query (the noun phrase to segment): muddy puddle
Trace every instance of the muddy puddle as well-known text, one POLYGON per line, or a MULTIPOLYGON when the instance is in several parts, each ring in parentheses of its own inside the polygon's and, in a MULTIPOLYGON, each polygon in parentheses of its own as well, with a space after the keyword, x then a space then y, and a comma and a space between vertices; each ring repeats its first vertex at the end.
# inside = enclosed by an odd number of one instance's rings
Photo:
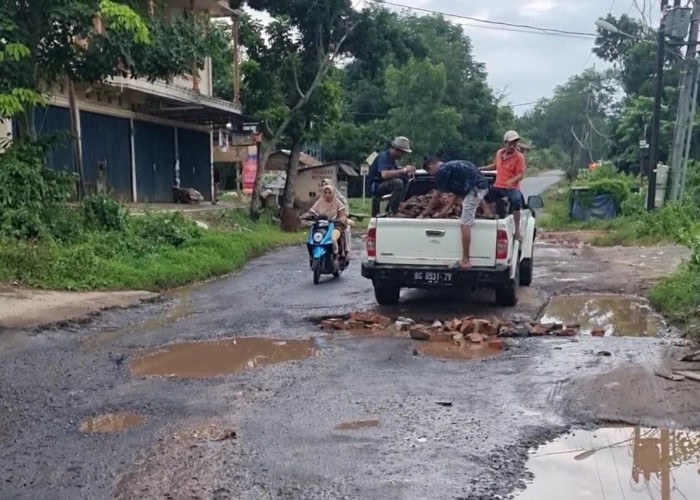
POLYGON ((434 358, 454 360, 470 360, 490 357, 502 354, 504 350, 489 347, 486 343, 480 344, 469 344, 457 345, 450 342, 428 342, 417 348, 418 352, 424 356, 434 358))
POLYGON ((540 319, 541 323, 562 323, 566 325, 580 325, 580 333, 589 334, 595 330, 604 330, 606 336, 633 336, 646 337, 657 336, 663 327, 663 322, 659 316, 655 314, 646 300, 638 297, 614 295, 569 295, 554 297, 545 309, 540 319))
POLYGON ((131 373, 140 376, 166 376, 178 378, 206 378, 231 374, 263 366, 307 358, 317 353, 317 346, 314 339, 292 340, 283 340, 271 338, 255 337, 247 338, 182 343, 169 345, 144 355, 131 363, 131 373))
POLYGON ((633 500, 637 499, 686 500, 700 498, 700 433, 689 431, 635 427, 605 428, 594 431, 579 431, 562 437, 531 452, 527 467, 534 475, 534 479, 523 491, 516 495, 517 500, 599 500, 633 500))
POLYGON ((376 428, 380 426, 380 421, 375 419, 373 420, 365 420, 346 422, 340 424, 335 427, 336 430, 359 430, 369 428, 376 428))
POLYGON ((88 434, 112 434, 121 432, 144 424, 147 420, 142 416, 134 413, 123 412, 119 413, 113 413, 105 414, 89 418, 83 421, 80 426, 81 432, 88 434))

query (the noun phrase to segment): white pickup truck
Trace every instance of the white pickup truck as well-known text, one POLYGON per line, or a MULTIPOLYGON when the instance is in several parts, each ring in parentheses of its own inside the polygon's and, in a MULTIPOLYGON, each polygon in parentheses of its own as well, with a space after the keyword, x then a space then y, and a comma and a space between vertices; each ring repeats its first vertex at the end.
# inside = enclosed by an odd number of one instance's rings
MULTIPOLYGON (((498 219, 476 219, 472 229, 472 239, 470 254, 473 267, 465 270, 454 267, 462 256, 460 220, 454 219, 423 219, 376 217, 370 220, 366 241, 367 256, 362 265, 362 277, 372 280, 377 302, 381 305, 393 305, 399 303, 401 288, 443 288, 465 289, 490 288, 496 291, 496 303, 501 306, 516 306, 518 287, 530 285, 533 277, 534 245, 536 234, 536 209, 544 207, 541 196, 530 196, 521 213, 522 244, 514 238, 514 219, 506 201, 501 199, 497 204, 498 219)), ((407 198, 428 193, 435 188, 435 178, 423 173, 418 173, 409 184, 407 198)), ((491 184, 495 178, 495 173, 486 173, 491 184)))

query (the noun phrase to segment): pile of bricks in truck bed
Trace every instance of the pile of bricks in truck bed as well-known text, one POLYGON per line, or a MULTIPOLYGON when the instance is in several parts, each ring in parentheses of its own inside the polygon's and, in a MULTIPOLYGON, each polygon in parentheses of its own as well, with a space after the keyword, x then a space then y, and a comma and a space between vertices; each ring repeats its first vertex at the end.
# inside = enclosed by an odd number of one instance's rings
MULTIPOLYGON (((399 205, 398 217, 407 218, 417 218, 423 215, 433 196, 440 196, 441 202, 436 208, 432 218, 437 217, 451 197, 443 193, 439 193, 437 190, 433 190, 426 195, 414 196, 399 205)), ((451 209, 446 218, 460 218, 462 209, 461 204, 456 204, 451 209)))
MULTIPOLYGON (((530 322, 518 323, 507 321, 491 321, 470 316, 443 321, 423 322, 407 318, 398 317, 394 320, 374 312, 354 312, 347 317, 322 320, 321 328, 328 331, 342 331, 372 333, 384 333, 389 332, 396 336, 410 338, 423 341, 442 341, 460 343, 464 342, 479 343, 487 343, 489 347, 505 349, 507 345, 502 338, 508 337, 552 336, 573 337, 579 334, 579 325, 565 325, 558 323, 543 324, 530 322)), ((593 336, 605 336, 605 330, 593 330, 593 336)))

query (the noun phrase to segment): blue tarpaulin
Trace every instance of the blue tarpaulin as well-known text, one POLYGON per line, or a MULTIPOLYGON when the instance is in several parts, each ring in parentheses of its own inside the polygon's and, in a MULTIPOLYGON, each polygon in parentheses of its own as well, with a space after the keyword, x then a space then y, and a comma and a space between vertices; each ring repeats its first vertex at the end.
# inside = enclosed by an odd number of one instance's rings
POLYGON ((571 219, 576 220, 603 219, 612 219, 618 216, 618 209, 612 196, 608 195, 598 195, 593 198, 592 203, 588 202, 590 198, 582 202, 581 197, 578 196, 580 192, 573 191, 573 201, 571 209, 571 219))

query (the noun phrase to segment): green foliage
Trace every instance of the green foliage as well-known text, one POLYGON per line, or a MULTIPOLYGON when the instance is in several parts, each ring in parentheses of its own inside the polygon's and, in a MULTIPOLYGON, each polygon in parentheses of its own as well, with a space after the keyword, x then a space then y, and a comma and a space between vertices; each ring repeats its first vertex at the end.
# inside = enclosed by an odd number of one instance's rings
POLYGON ((596 196, 603 195, 607 195, 612 197, 617 207, 620 208, 623 204, 631 195, 633 186, 635 186, 635 179, 632 177, 620 172, 612 164, 604 164, 594 170, 585 178, 574 183, 574 187, 588 187, 587 198, 580 198, 585 203, 586 199, 590 201, 596 196))
POLYGON ((47 168, 45 164, 45 158, 58 139, 49 138, 38 141, 15 141, 0 156, 0 233, 23 239, 40 237, 48 232, 47 222, 53 209, 61 202, 66 201, 73 191, 74 178, 47 168))
POLYGON ((84 199, 81 204, 83 218, 85 226, 92 229, 103 230, 118 231, 123 230, 126 226, 128 213, 125 207, 121 204, 109 197, 104 195, 94 195, 84 199))
POLYGON ((147 44, 151 43, 151 36, 147 25, 141 17, 136 12, 126 5, 121 4, 108 0, 100 0, 99 7, 99 11, 109 27, 112 29, 123 30, 124 32, 131 33, 135 42, 141 44, 147 44))
POLYGON ((609 126, 608 119, 613 100, 614 88, 613 73, 587 70, 580 74, 573 76, 563 85, 557 87, 550 99, 542 99, 536 106, 517 121, 517 128, 522 135, 531 139, 538 148, 556 149, 562 152, 562 159, 566 157, 565 165, 573 171, 586 166, 592 161, 605 157, 609 144, 607 138, 609 126))
POLYGON ((201 280, 237 269, 250 259, 276 246, 303 242, 305 233, 293 234, 280 232, 269 216, 263 217, 260 222, 253 223, 241 212, 208 214, 205 218, 213 229, 205 232, 179 213, 174 215, 149 214, 138 217, 130 217, 126 228, 121 231, 87 230, 80 239, 69 243, 51 239, 25 241, 10 239, 0 240, 0 280, 16 280, 30 286, 75 290, 90 289, 138 289, 159 290, 201 280))
POLYGON ((42 101, 41 95, 52 90, 56 84, 67 78, 77 81, 91 82, 102 81, 111 76, 125 76, 166 79, 192 71, 193 64, 202 67, 209 48, 209 41, 205 34, 203 19, 190 15, 171 20, 169 11, 165 10, 148 20, 144 11, 146 2, 109 0, 37 0, 32 2, 1 2, 0 7, 0 39, 6 42, 0 52, 0 118, 25 115, 27 120, 17 120, 25 135, 35 135, 31 109, 42 101))
POLYGON ((392 135, 405 135, 411 138, 413 150, 426 154, 445 151, 461 138, 459 134, 459 126, 461 122, 461 116, 454 107, 444 105, 446 89, 446 71, 443 64, 434 64, 427 60, 413 60, 400 69, 392 66, 387 69, 386 82, 387 100, 392 107, 388 121, 392 135))
POLYGON ((528 171, 560 170, 565 168, 568 164, 568 161, 564 153, 557 147, 551 148, 536 148, 529 152, 527 156, 527 165, 528 171))

